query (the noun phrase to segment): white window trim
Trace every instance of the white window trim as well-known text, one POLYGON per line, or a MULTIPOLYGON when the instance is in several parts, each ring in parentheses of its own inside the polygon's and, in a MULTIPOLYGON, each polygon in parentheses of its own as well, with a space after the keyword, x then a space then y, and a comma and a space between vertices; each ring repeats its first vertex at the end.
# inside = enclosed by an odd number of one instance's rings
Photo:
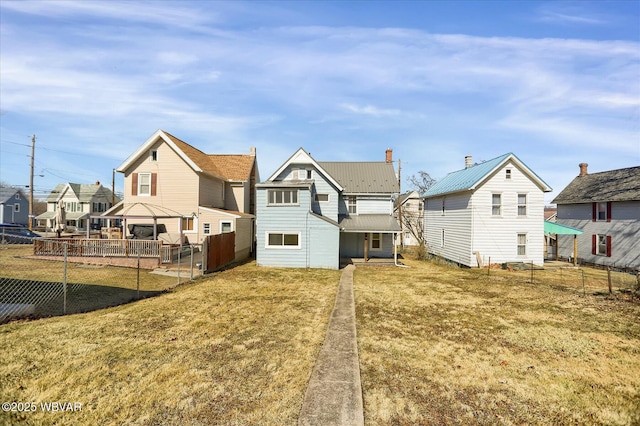
POLYGON ((359 197, 350 195, 346 197, 346 203, 347 211, 348 215, 357 215, 358 209, 358 198, 359 197), (353 205, 355 210, 356 211, 352 212, 350 210, 351 205, 350 204, 350 200, 352 197, 355 201, 353 205))
MULTIPOLYGON (((300 191, 297 189, 288 188, 278 189, 275 188, 267 190, 267 207, 279 207, 300 206, 300 191), (274 191, 289 191, 296 194, 296 203, 271 203, 271 193, 274 191)), ((283 195, 283 201, 284 199, 284 193, 283 195)))
POLYGON ((156 149, 154 149, 150 151, 150 161, 155 162, 159 161, 158 160, 158 150, 156 149))
POLYGON ((184 216, 178 220, 180 220, 180 226, 182 230, 183 233, 195 234, 197 233, 199 228, 197 227, 199 226, 198 219, 196 216, 184 216), (193 221, 193 229, 189 230, 185 229, 182 229, 182 220, 185 219, 190 219, 190 217, 193 221))
POLYGON ((19 203, 15 203, 14 206, 14 211, 15 213, 19 213, 20 211, 20 205, 19 203))
POLYGON ((503 213, 503 200, 502 193, 492 193, 491 196, 491 216, 497 218, 502 217, 503 213), (500 211, 499 209, 499 214, 494 214, 494 207, 497 205, 494 205, 493 199, 496 195, 500 197, 500 204, 498 204, 500 211))
POLYGON ((329 193, 316 193, 315 192, 314 197, 315 202, 322 203, 326 203, 330 202, 331 197, 329 193), (318 200, 318 195, 325 195, 327 196, 327 200, 325 201, 318 200))
POLYGON ((207 222, 203 223, 203 235, 211 235, 211 224, 210 222, 207 222), (208 225, 208 233, 206 228, 208 225))
POLYGON ((224 223, 228 223, 230 226, 230 231, 228 232, 234 232, 233 221, 229 220, 220 220, 219 223, 219 233, 223 233, 223 225, 224 223))
POLYGON ((140 172, 142 173, 138 173, 138 177, 137 186, 138 184, 137 192, 137 196, 151 196, 152 176, 151 178, 152 173, 146 172, 140 172), (142 183, 142 177, 144 176, 148 176, 148 193, 144 193, 141 191, 142 183))
POLYGON ((518 232, 516 238, 516 256, 520 258, 524 258, 527 257, 528 247, 528 233, 524 232, 518 232), (519 237, 524 234, 525 240, 524 244, 520 244, 519 237), (519 248, 524 245, 524 254, 519 254, 519 248))
POLYGON ((369 249, 372 251, 382 251, 383 241, 383 234, 381 233, 370 233, 369 245, 369 249), (373 246, 373 242, 374 238, 372 237, 375 235, 379 235, 380 237, 379 239, 380 243, 380 247, 378 248, 374 248, 373 246))
POLYGON ((265 248, 269 249, 288 250, 297 250, 301 249, 301 232, 274 231, 265 231, 265 248), (269 245, 269 234, 298 235, 298 246, 273 245, 269 245))
POLYGON ((517 217, 524 218, 528 217, 528 194, 524 193, 518 193, 517 196, 517 217), (525 214, 523 215, 520 214, 520 207, 524 207, 525 211, 525 214), (525 199, 523 204, 520 203, 520 196, 524 196, 525 199))

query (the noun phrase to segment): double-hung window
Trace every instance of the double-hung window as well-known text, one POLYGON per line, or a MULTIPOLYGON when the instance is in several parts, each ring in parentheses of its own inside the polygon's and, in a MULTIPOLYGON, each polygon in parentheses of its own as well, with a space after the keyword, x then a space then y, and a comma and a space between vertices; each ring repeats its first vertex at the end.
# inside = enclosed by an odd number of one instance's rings
POLYGON ((527 234, 525 233, 518 233, 517 236, 517 255, 520 256, 526 256, 527 254, 527 234))
POLYGON ((356 196, 348 196, 347 203, 348 209, 348 213, 351 214, 357 214, 357 200, 356 196))
POLYGON ((138 173, 138 195, 147 196, 151 195, 151 173, 138 173))
POLYGON ((518 194, 518 203, 517 208, 518 216, 522 217, 523 216, 527 216, 527 195, 525 194, 518 194))
POLYGON ((268 205, 272 206, 277 205, 298 205, 298 189, 269 189, 268 192, 268 205))
POLYGON ((370 247, 371 245, 371 250, 376 251, 378 251, 382 249, 382 242, 381 240, 382 238, 380 233, 372 233, 371 236, 371 242, 370 247))
POLYGON ((501 216, 502 211, 501 206, 501 200, 502 202, 501 194, 492 194, 492 216, 501 216))

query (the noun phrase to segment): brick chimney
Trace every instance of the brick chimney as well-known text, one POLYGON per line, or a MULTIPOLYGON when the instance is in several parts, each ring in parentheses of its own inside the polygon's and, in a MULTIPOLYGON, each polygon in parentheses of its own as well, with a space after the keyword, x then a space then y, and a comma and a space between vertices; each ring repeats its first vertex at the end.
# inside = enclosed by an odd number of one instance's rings
POLYGON ((385 159, 386 163, 390 163, 393 162, 392 157, 392 150, 391 148, 387 148, 386 153, 386 157, 385 159))
POLYGON ((580 172, 579 177, 584 176, 588 174, 588 163, 580 163, 579 166, 580 168, 580 172))
POLYGON ((472 157, 471 155, 467 155, 466 157, 465 155, 465 168, 469 168, 471 167, 473 163, 472 161, 472 157))
POLYGON ((250 155, 255 157, 256 155, 256 147, 252 147, 254 146, 250 147, 250 155))

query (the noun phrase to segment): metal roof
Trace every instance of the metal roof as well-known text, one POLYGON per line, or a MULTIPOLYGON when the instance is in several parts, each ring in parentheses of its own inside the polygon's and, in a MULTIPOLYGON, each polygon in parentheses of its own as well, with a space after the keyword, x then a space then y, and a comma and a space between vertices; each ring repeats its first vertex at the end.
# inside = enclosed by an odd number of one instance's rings
POLYGON ((538 176, 530 169, 513 153, 508 153, 493 159, 450 173, 441 180, 437 182, 422 195, 424 197, 431 197, 475 189, 477 185, 481 182, 497 168, 507 161, 512 160, 518 165, 522 167, 524 172, 529 174, 530 178, 537 182, 546 193, 552 189, 538 176))
POLYGON ((394 168, 393 163, 381 162, 318 162, 322 169, 339 182, 344 189, 344 194, 352 193, 391 194, 399 192, 398 183, 394 168))
POLYGON ((583 233, 583 231, 577 228, 567 226, 552 222, 546 221, 544 223, 544 231, 545 235, 551 234, 566 235, 579 235, 583 233))
POLYGON ((339 222, 342 231, 347 232, 375 232, 384 233, 401 232, 401 229, 397 221, 393 216, 381 214, 365 214, 363 215, 357 215, 340 217, 339 222))
POLYGON ((636 201, 640 200, 640 166, 588 174, 574 178, 560 193, 552 202, 556 204, 572 204, 598 202, 623 201, 636 201))

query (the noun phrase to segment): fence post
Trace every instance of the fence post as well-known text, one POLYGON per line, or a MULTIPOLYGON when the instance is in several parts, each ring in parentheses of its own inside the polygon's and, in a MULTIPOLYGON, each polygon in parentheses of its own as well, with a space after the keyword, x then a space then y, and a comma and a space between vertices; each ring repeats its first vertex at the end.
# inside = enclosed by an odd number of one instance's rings
POLYGON ((138 249, 137 264, 137 298, 139 301, 140 297, 140 253, 138 249))
POLYGON ((581 269, 582 276, 583 292, 583 296, 587 296, 586 295, 585 280, 584 271, 585 270, 581 269))
POLYGON ((491 266, 491 258, 489 255, 488 271, 488 276, 490 276, 491 266))
POLYGON ((611 295, 612 293, 612 284, 611 271, 611 267, 609 266, 607 266, 608 285, 609 294, 611 295))
POLYGON ((194 276, 193 271, 193 246, 191 243, 190 248, 190 280, 193 280, 194 276))
POLYGON ((64 249, 63 250, 64 255, 63 268, 63 314, 66 314, 67 310, 67 274, 68 252, 68 242, 64 242, 63 245, 64 249))
POLYGON ((531 263, 531 283, 534 284, 534 264, 532 260, 531 263))
POLYGON ((182 244, 180 244, 180 246, 178 248, 178 256, 177 260, 178 266, 177 271, 177 283, 179 286, 180 282, 180 276, 181 258, 182 244))

